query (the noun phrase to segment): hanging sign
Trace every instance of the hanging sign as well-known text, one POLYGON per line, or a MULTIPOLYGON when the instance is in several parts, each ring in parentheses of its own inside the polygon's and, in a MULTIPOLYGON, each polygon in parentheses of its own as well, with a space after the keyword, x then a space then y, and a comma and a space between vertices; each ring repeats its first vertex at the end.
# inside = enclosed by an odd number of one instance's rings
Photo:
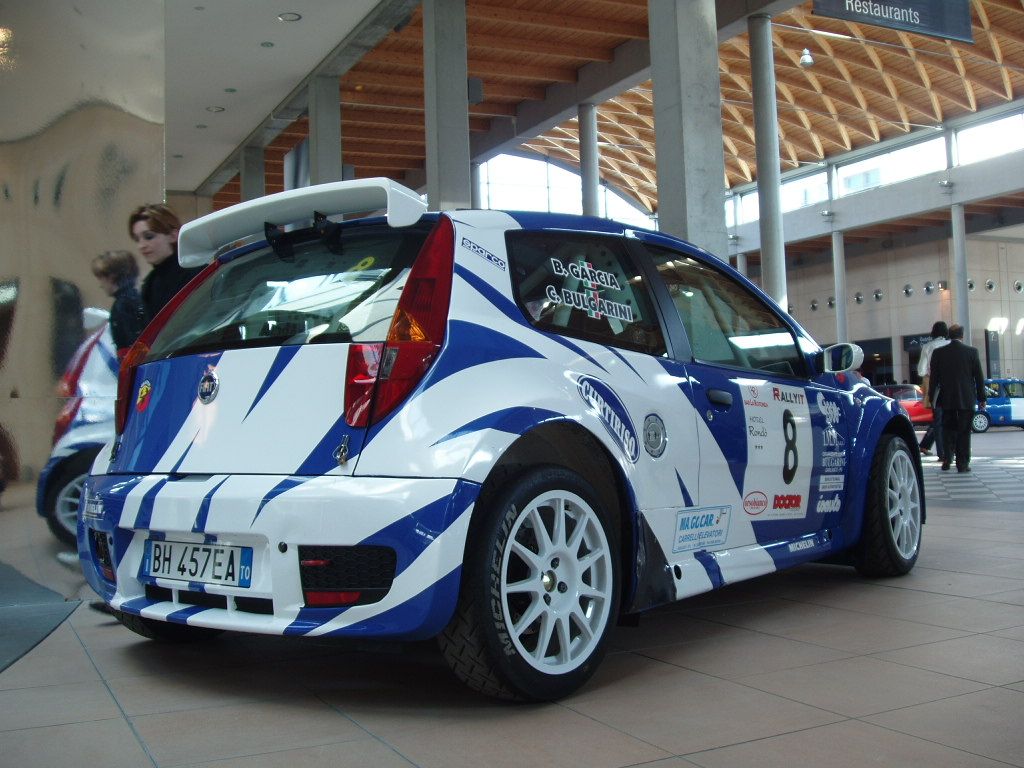
POLYGON ((923 35, 974 43, 971 21, 970 0, 814 0, 813 12, 818 15, 896 29, 923 35))

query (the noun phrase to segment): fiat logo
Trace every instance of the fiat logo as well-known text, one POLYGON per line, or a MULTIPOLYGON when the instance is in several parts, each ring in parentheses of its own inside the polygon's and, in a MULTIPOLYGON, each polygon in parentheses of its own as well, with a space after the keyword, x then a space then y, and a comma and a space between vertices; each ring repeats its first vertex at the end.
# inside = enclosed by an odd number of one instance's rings
POLYGON ((215 399, 219 390, 219 380, 216 374, 213 370, 208 370, 200 380, 198 390, 198 399, 204 404, 208 404, 215 399))

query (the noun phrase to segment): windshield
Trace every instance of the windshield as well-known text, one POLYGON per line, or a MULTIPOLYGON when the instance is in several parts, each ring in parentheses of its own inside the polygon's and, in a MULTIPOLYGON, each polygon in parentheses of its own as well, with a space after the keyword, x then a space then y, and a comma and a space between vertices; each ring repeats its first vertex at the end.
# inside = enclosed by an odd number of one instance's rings
POLYGON ((429 230, 425 227, 394 229, 382 224, 344 230, 338 241, 322 242, 311 230, 289 233, 290 247, 281 258, 269 246, 223 263, 211 277, 195 289, 156 337, 147 360, 216 350, 315 343, 376 342, 384 341, 408 272, 429 230))

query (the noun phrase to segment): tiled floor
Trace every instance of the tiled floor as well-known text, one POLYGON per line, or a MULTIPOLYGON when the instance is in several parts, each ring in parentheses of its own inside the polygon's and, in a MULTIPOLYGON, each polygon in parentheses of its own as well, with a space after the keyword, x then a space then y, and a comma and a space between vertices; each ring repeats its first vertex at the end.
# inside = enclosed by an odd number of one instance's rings
MULTIPOLYGON (((930 513, 919 565, 908 577, 870 582, 844 567, 816 565, 726 588, 652 613, 637 627, 616 630, 613 649, 594 678, 582 691, 555 705, 512 706, 483 699, 457 684, 431 644, 371 649, 334 642, 235 636, 205 646, 169 647, 147 642, 84 604, 36 648, 0 675, 0 766, 208 766, 246 768, 278 766, 485 766, 690 767, 891 766, 1024 766, 1024 499, 1024 432, 995 430, 975 438, 975 471, 966 477, 941 473, 934 459, 925 462, 930 513)), ((0 519, 0 559, 65 596, 90 598, 80 576, 54 561, 57 546, 32 510, 32 487, 16 486, 5 494, 0 519)))

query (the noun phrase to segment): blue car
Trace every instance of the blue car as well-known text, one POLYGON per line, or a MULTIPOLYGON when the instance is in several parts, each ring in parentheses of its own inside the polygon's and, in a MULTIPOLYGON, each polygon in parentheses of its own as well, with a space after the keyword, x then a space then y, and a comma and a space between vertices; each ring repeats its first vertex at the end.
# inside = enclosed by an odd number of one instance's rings
POLYGON ((77 543, 87 580, 128 629, 161 641, 200 641, 226 631, 317 637, 436 639, 455 674, 476 691, 511 700, 555 700, 583 685, 603 657, 610 630, 623 616, 810 561, 844 559, 869 576, 905 575, 917 561, 925 515, 924 487, 914 427, 897 402, 880 395, 855 373, 864 353, 849 343, 823 349, 764 293, 721 260, 677 238, 591 217, 481 210, 428 213, 418 194, 384 178, 306 187, 243 203, 186 224, 179 235, 179 261, 207 267, 153 321, 121 363, 114 439, 101 453, 85 486, 77 543), (382 210, 385 216, 352 219, 351 213, 382 210))
POLYGON ((986 409, 976 411, 972 421, 972 432, 979 433, 987 431, 990 426, 1018 426, 1024 429, 1024 380, 1013 378, 986 379, 986 387, 988 395, 986 409))

